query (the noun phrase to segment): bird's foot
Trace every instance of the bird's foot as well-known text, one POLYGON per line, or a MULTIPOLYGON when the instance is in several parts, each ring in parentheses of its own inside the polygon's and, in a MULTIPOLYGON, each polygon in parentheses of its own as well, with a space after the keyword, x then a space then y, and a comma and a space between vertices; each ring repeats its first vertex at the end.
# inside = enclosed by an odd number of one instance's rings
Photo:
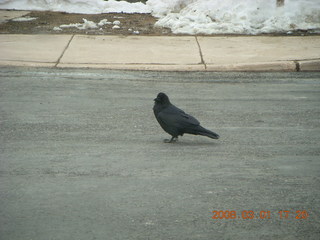
POLYGON ((178 138, 177 137, 173 137, 170 139, 164 139, 164 143, 174 143, 178 141, 178 138))

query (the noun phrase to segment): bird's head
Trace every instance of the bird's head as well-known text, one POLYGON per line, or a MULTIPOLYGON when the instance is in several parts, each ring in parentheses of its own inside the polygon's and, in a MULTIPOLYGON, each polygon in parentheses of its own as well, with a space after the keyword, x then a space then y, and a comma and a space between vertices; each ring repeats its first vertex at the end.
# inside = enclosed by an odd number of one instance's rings
POLYGON ((170 101, 168 96, 164 93, 160 92, 154 100, 157 105, 157 103, 162 104, 166 105, 164 104, 170 104, 170 101))

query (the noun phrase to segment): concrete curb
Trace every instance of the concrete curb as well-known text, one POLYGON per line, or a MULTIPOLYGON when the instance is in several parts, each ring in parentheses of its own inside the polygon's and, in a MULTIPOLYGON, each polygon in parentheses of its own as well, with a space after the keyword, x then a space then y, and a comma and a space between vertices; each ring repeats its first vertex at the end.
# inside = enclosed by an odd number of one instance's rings
POLYGON ((320 71, 320 59, 316 60, 307 60, 297 61, 297 62, 299 65, 299 70, 302 71, 320 71))
POLYGON ((288 72, 296 71, 296 65, 294 61, 285 61, 281 62, 267 62, 255 63, 235 64, 215 65, 207 65, 206 71, 236 71, 255 72, 260 72, 258 71, 265 72, 263 71, 277 72, 281 71, 288 72))
POLYGON ((130 70, 151 71, 205 71, 205 67, 203 64, 193 65, 182 65, 150 64, 70 64, 62 63, 57 65, 58 68, 92 68, 114 70, 130 70))
POLYGON ((286 72, 290 72, 297 71, 296 64, 294 61, 287 61, 285 62, 273 62, 259 63, 237 64, 213 65, 206 65, 202 64, 194 65, 172 65, 132 64, 77 64, 58 64, 57 67, 60 68, 100 68, 114 70, 133 70, 170 71, 196 71, 219 72, 236 72, 240 71, 245 72, 263 72, 267 71, 272 72, 279 72, 281 71, 286 72))
POLYGON ((302 61, 290 61, 276 62, 254 63, 239 64, 209 65, 200 64, 194 65, 176 65, 154 64, 84 64, 62 63, 57 64, 54 62, 42 62, 20 61, 0 61, 0 66, 6 67, 9 66, 35 67, 70 68, 80 68, 97 69, 120 70, 127 70, 150 71, 190 71, 198 72, 196 71, 211 72, 296 72, 305 72, 309 71, 320 72, 320 60, 304 60, 302 61))
POLYGON ((36 62, 26 61, 6 61, 0 60, 0 66, 5 66, 5 67, 9 66, 13 66, 30 67, 55 67, 55 63, 36 62))

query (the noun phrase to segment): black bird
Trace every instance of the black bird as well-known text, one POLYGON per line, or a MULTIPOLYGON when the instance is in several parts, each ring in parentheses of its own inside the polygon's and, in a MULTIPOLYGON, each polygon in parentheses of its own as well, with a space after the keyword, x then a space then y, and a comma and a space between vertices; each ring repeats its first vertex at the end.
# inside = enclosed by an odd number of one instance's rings
POLYGON ((170 101, 168 96, 164 93, 160 92, 154 100, 155 102, 153 109, 156 118, 160 125, 163 129, 165 131, 173 137, 169 140, 166 139, 165 142, 169 142, 169 143, 173 142, 177 140, 179 135, 183 136, 184 132, 185 133, 196 135, 201 135, 209 137, 209 138, 218 139, 219 135, 213 132, 202 127, 197 119, 190 115, 189 115, 182 110, 173 105, 170 101))

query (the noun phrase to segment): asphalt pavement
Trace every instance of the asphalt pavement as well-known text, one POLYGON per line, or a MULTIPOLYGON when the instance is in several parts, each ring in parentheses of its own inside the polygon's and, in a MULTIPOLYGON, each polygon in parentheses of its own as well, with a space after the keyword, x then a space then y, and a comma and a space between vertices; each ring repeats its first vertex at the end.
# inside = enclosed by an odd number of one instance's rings
POLYGON ((102 239, 179 239, 183 240, 234 239, 319 239, 320 211, 320 120, 320 73, 236 73, 186 72, 120 71, 85 69, 1 67, 0 75, 0 239, 71 239, 79 240, 102 239), (218 141, 199 136, 185 135, 175 144, 163 143, 163 139, 169 137, 159 126, 152 113, 153 100, 159 91, 167 92, 173 103, 199 119, 203 126, 216 132, 222 137, 218 141))

